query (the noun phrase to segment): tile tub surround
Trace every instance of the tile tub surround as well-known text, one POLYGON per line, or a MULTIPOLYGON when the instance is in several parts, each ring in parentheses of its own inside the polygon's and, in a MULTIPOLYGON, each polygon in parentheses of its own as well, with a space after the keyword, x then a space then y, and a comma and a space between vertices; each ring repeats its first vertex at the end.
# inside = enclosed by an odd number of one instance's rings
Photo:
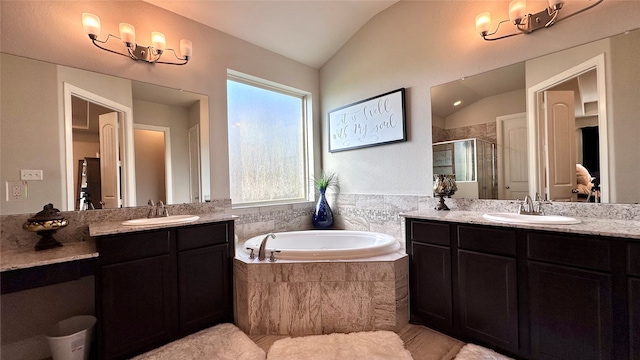
POLYGON ((310 262, 296 261, 258 262, 243 255, 234 259, 234 315, 237 326, 249 335, 304 335, 377 330, 398 331, 408 323, 408 255, 399 252, 394 254, 374 258, 340 261, 318 261, 310 262))

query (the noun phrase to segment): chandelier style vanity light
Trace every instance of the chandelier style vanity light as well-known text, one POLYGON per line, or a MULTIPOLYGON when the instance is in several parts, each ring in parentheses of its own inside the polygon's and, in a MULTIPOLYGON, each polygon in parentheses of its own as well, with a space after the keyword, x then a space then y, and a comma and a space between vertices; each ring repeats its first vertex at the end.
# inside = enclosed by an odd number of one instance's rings
POLYGON ((166 48, 166 40, 164 34, 160 32, 151 32, 151 39, 152 45, 147 46, 136 44, 135 37, 135 29, 133 25, 126 23, 119 23, 120 37, 111 34, 103 41, 98 40, 101 28, 99 16, 89 13, 82 13, 82 19, 84 30, 95 46, 106 51, 120 55, 129 57, 137 61, 141 60, 150 63, 177 65, 184 65, 189 61, 192 55, 192 42, 185 39, 180 40, 180 53, 182 57, 178 56, 175 50, 166 48), (100 45, 107 43, 111 37, 119 39, 123 42, 127 50, 127 53, 112 50, 100 45), (163 54, 168 51, 172 51, 177 61, 160 61, 163 54))
POLYGON ((560 11, 563 7, 565 0, 549 0, 549 5, 546 9, 534 14, 527 13, 526 8, 526 0, 512 0, 509 5, 509 19, 500 21, 494 31, 489 33, 491 25, 491 17, 489 12, 480 13, 476 18, 476 29, 480 35, 484 40, 491 41, 497 40, 517 35, 528 34, 540 29, 549 27, 554 24, 590 9, 600 4, 604 0, 595 0, 592 4, 563 17, 559 18, 560 11), (511 34, 495 37, 490 37, 497 33, 502 24, 509 21, 513 23, 519 31, 511 34))

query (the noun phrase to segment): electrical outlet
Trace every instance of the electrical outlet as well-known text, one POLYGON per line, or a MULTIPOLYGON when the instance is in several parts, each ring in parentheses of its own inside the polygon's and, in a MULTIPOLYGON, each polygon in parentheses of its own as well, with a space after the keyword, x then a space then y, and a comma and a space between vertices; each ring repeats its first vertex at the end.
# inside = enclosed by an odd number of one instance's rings
POLYGON ((20 172, 21 176, 21 180, 26 181, 43 180, 43 171, 41 170, 21 170, 20 172))
POLYGON ((6 193, 7 201, 12 201, 25 200, 27 197, 27 190, 28 190, 26 181, 7 181, 6 184, 6 193))

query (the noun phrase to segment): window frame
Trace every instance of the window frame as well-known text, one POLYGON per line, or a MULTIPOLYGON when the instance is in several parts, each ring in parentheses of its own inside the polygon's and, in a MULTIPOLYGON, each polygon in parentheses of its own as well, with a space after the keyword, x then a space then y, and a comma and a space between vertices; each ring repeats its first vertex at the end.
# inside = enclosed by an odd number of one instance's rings
MULTIPOLYGON (((302 146, 303 168, 304 172, 303 177, 305 185, 303 197, 277 200, 267 200, 247 202, 235 202, 231 197, 231 172, 228 173, 229 183, 229 194, 232 208, 245 208, 276 205, 297 204, 315 201, 315 187, 313 186, 314 160, 312 93, 289 86, 236 71, 231 69, 227 69, 227 82, 232 81, 270 91, 294 97, 300 98, 302 107, 301 111, 302 119, 302 146)), ((229 127, 228 108, 227 111, 227 139, 229 139, 229 127)), ((230 161, 230 151, 226 156, 229 163, 228 169, 231 170, 230 161)), ((227 85, 226 95, 228 99, 229 94, 227 85)))

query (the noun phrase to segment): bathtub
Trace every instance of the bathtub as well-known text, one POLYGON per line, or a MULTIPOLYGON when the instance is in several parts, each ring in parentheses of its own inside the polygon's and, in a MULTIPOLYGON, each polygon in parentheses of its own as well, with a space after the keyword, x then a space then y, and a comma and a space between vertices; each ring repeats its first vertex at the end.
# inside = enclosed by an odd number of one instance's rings
MULTIPOLYGON (((265 255, 267 259, 273 250, 281 251, 276 255, 276 259, 293 260, 344 260, 377 256, 394 253, 400 249, 400 244, 392 235, 373 232, 338 230, 310 230, 306 231, 279 232, 275 234, 275 238, 268 238, 265 255)), ((244 243, 243 249, 248 255, 253 248, 256 257, 262 240, 268 235, 264 234, 251 238, 244 243)))

